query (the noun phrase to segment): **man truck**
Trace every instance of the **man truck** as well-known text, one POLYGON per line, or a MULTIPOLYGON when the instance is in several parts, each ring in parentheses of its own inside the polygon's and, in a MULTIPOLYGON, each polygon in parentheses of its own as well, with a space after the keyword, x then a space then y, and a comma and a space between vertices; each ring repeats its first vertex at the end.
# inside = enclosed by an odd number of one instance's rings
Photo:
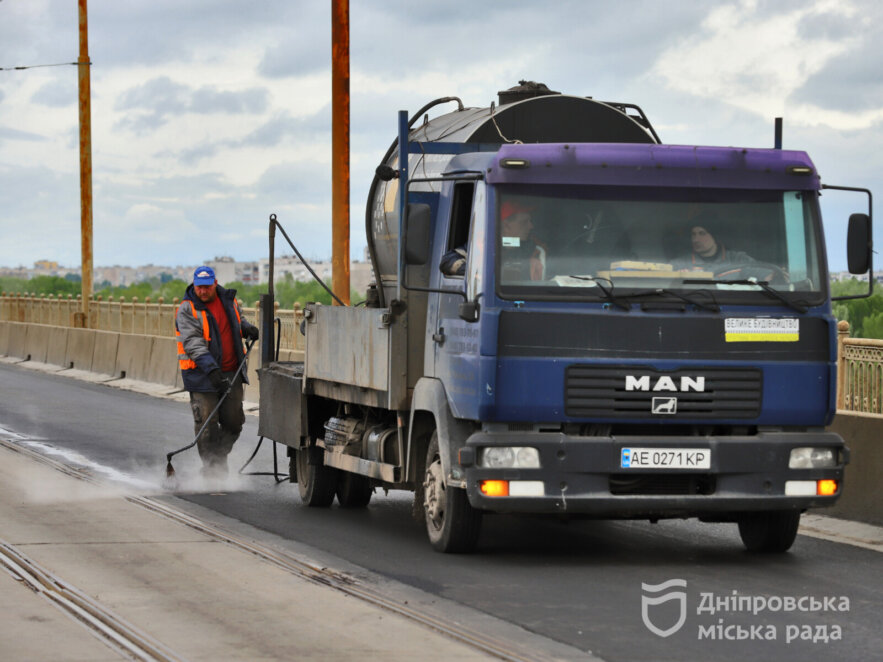
POLYGON ((482 517, 494 513, 603 518, 697 518, 705 522, 734 522, 749 551, 783 552, 793 545, 802 511, 833 504, 841 493, 849 452, 840 436, 825 430, 835 412, 836 338, 819 201, 822 190, 841 189, 867 196, 868 211, 850 216, 847 245, 850 272, 871 273, 871 192, 821 184, 816 167, 804 151, 663 144, 639 106, 551 92, 543 85, 525 84, 504 92, 489 108, 466 108, 455 98, 438 99, 412 116, 399 112, 399 134, 376 172, 366 207, 366 233, 375 279, 362 306, 307 305, 304 310, 304 361, 282 362, 273 353, 273 305, 264 305, 259 434, 289 446, 290 476, 306 506, 366 507, 375 488, 414 490, 414 503, 434 549, 444 552, 472 552, 479 539, 482 517), (691 239, 699 227, 713 238, 716 251, 700 255, 691 239), (430 119, 425 113, 437 104, 457 102, 457 110, 430 119), (460 268, 441 270, 453 250, 460 268))

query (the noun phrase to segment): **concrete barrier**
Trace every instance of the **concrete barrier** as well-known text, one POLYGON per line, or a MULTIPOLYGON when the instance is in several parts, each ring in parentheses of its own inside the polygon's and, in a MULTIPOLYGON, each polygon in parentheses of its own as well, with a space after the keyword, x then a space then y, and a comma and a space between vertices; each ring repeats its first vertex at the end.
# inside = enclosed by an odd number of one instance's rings
POLYGON ((78 370, 92 371, 92 362, 95 344, 96 331, 90 329, 70 328, 68 332, 68 340, 65 353, 64 362, 64 367, 71 367, 78 370))
POLYGON ((3 321, 0 324, 0 356, 4 356, 7 355, 7 350, 9 339, 9 322, 3 321))
POLYGON ((9 322, 9 335, 7 351, 7 356, 25 359, 29 356, 26 351, 26 337, 29 324, 17 322, 9 322))
POLYGON ((120 371, 117 368, 117 353, 121 334, 114 332, 99 331, 92 331, 95 335, 94 344, 90 371, 97 373, 104 374, 115 377, 121 377, 120 371))
POLYGON ((150 370, 151 356, 155 337, 151 336, 128 334, 119 334, 116 364, 116 373, 124 374, 127 379, 133 379, 147 382, 150 370))
POLYGON ((304 354, 303 350, 280 349, 279 356, 279 361, 294 362, 304 362, 304 354))
POLYGON ((70 364, 66 362, 67 347, 70 329, 67 327, 54 327, 50 327, 49 334, 47 352, 45 362, 51 364, 69 368, 70 364))
POLYGON ((177 343, 176 338, 154 337, 149 363, 147 381, 172 387, 176 387, 180 381, 177 357, 177 343))
POLYGON ((25 336, 25 341, 24 350, 26 355, 29 356, 31 361, 45 363, 49 344, 49 334, 51 327, 47 325, 37 324, 28 324, 25 336))
POLYGON ((880 475, 883 468, 883 416, 839 411, 829 429, 841 435, 850 449, 851 460, 845 471, 843 494, 833 508, 816 511, 819 513, 852 520, 857 520, 883 526, 883 485, 881 485, 880 475))

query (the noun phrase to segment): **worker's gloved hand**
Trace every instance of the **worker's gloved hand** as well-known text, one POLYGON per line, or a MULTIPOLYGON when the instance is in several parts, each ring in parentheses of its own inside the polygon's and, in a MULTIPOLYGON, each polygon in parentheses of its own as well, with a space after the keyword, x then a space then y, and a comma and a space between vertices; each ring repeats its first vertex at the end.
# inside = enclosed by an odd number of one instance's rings
POLYGON ((216 368, 211 371, 208 376, 214 388, 220 393, 226 392, 230 387, 230 383, 221 370, 216 368))
POLYGON ((257 341, 259 337, 259 333, 258 328, 253 326, 250 326, 243 329, 244 336, 248 339, 253 341, 257 341))

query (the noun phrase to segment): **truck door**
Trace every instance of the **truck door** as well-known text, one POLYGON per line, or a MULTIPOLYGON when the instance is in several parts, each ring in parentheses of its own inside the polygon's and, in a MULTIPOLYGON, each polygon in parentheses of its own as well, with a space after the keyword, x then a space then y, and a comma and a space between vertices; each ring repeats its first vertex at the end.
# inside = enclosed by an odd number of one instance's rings
MULTIPOLYGON (((437 298, 436 324, 432 332, 434 373, 444 384, 457 417, 468 417, 467 411, 476 407, 479 393, 479 323, 467 322, 459 318, 459 304, 463 302, 463 297, 452 294, 440 294, 437 298)), ((485 186, 482 181, 457 183, 454 188, 445 251, 465 247, 467 254, 465 273, 461 275, 441 274, 440 284, 442 289, 465 291, 471 300, 481 289, 485 251, 486 223, 485 186)))

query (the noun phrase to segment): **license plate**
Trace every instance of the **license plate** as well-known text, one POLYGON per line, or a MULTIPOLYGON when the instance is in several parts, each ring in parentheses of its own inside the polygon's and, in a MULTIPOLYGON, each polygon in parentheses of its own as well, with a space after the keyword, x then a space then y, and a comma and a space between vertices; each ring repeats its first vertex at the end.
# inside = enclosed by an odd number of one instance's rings
POLYGON ((657 448, 623 448, 621 452, 621 468, 635 469, 711 469, 711 449, 657 448))

